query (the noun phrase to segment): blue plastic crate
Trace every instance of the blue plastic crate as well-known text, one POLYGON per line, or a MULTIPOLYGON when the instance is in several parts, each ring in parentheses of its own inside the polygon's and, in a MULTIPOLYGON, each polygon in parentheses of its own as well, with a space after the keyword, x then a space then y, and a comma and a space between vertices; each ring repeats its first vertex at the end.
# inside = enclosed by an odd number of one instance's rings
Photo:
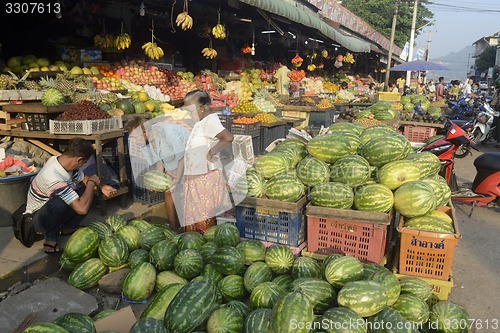
POLYGON ((236 225, 240 232, 241 237, 296 247, 303 243, 306 238, 305 217, 304 213, 307 199, 304 195, 301 199, 294 203, 265 199, 247 198, 236 207, 236 225))
POLYGON ((287 133, 286 128, 286 124, 281 122, 280 123, 265 125, 261 125, 260 130, 260 152, 264 152, 267 147, 274 141, 277 139, 285 138, 287 133))

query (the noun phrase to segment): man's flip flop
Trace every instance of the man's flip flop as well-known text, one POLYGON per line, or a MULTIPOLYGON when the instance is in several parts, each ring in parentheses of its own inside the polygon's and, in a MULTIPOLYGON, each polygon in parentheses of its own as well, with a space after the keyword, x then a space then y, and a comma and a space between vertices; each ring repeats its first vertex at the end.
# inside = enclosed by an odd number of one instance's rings
POLYGON ((46 243, 43 243, 44 248, 45 247, 52 248, 53 250, 54 251, 50 251, 44 250, 45 253, 50 255, 55 254, 57 254, 61 252, 61 250, 58 246, 58 243, 54 244, 54 245, 46 243))

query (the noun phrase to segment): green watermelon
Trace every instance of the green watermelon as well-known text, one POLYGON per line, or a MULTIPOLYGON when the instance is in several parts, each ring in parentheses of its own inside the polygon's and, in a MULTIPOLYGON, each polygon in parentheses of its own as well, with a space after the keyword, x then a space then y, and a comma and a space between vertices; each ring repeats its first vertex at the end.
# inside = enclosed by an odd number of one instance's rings
POLYGON ((325 135, 320 135, 315 137, 310 140, 307 145, 307 149, 308 153, 317 158, 325 162, 330 163, 334 163, 340 158, 347 155, 355 154, 357 150, 351 144, 348 138, 347 138, 340 133, 333 134, 325 135))
POLYGON ((362 146, 359 154, 364 157, 372 166, 380 167, 390 162, 403 159, 408 155, 411 150, 410 142, 404 136, 397 134, 388 135, 376 137, 371 139, 362 146))
POLYGON ((291 202, 295 202, 304 196, 305 192, 304 186, 296 176, 288 174, 284 174, 282 175, 278 175, 270 179, 267 184, 266 191, 266 195, 269 199, 276 200, 291 202))
POLYGON ((294 260, 291 272, 293 279, 303 278, 310 277, 321 277, 321 267, 317 261, 312 258, 308 257, 299 257, 294 260))
POLYGON ((433 294, 433 290, 432 286, 422 279, 415 277, 409 276, 399 277, 401 290, 401 294, 411 294, 420 298, 426 302, 433 294))
POLYGON ((112 228, 114 233, 115 232, 119 230, 119 229, 127 224, 127 222, 124 216, 118 214, 114 214, 105 218, 104 223, 106 223, 110 225, 112 228))
POLYGON ((191 279, 200 274, 202 270, 204 265, 203 258, 200 253, 193 249, 186 249, 181 251, 174 257, 174 269, 177 274, 182 277, 189 279, 191 279))
POLYGON ((435 176, 440 172, 441 168, 441 163, 438 157, 434 154, 430 152, 420 152, 409 155, 404 159, 412 161, 417 165, 420 170, 421 176, 422 179, 435 176))
POLYGON ((209 278, 216 286, 224 277, 225 276, 218 271, 216 269, 213 265, 208 263, 209 264, 205 264, 201 273, 201 277, 202 276, 209 278))
POLYGON ((219 225, 215 232, 215 236, 214 241, 219 246, 232 246, 234 247, 238 245, 240 241, 240 233, 238 228, 234 225, 230 223, 226 223, 219 225))
POLYGON ((178 252, 178 246, 174 242, 166 240, 162 240, 154 245, 149 252, 150 262, 155 266, 158 271, 170 270, 174 268, 174 260, 178 252))
POLYGON ((284 156, 287 160, 289 169, 291 169, 295 168, 300 161, 304 158, 304 154, 302 154, 302 151, 298 150, 293 147, 285 146, 277 146, 276 148, 272 150, 272 154, 280 154, 284 156))
POLYGON ((353 133, 359 136, 364 130, 365 128, 362 124, 356 123, 340 122, 332 124, 329 128, 330 133, 353 133))
POLYGON ((101 311, 94 316, 93 320, 96 321, 105 317, 106 317, 111 314, 117 311, 118 310, 112 309, 106 309, 101 311))
POLYGON ((156 293, 153 299, 149 302, 147 306, 141 314, 141 318, 152 318, 163 321, 166 310, 168 306, 172 300, 182 288, 186 284, 174 283, 168 285, 156 293))
POLYGON ((429 321, 435 330, 440 333, 463 333, 468 332, 468 328, 470 324, 468 313, 459 305, 450 301, 440 301, 432 306, 430 312, 429 321))
POLYGON ((246 265, 250 265, 255 262, 260 261, 264 261, 265 259, 266 248, 260 241, 252 240, 248 240, 238 244, 236 247, 244 256, 246 265))
POLYGON ((410 181, 400 186, 394 193, 394 204, 395 210, 405 217, 414 217, 426 215, 436 209, 436 198, 432 186, 422 181, 410 181))
POLYGON ((210 258, 215 252, 217 248, 217 244, 211 241, 208 241, 202 245, 199 251, 199 252, 202 256, 205 262, 208 262, 210 258))
POLYGON ((115 235, 125 242, 129 251, 131 252, 139 248, 140 248, 140 230, 135 227, 131 225, 127 225, 122 227, 117 231, 115 235))
POLYGON ((274 154, 270 153, 259 157, 255 164, 255 168, 258 173, 265 179, 269 179, 275 176, 286 173, 289 167, 289 163, 287 159, 284 155, 278 154, 274 154))
POLYGON ((220 308, 214 311, 210 316, 207 323, 207 333, 238 333, 242 332, 244 324, 244 318, 236 311, 238 310, 228 307, 223 307, 225 308, 220 308))
POLYGON ((224 275, 238 274, 244 269, 245 265, 245 260, 243 255, 235 247, 225 246, 217 248, 215 252, 209 260, 209 261, 215 268, 217 270, 224 275))
POLYGON ((262 308, 251 311, 249 315, 246 317, 244 325, 243 333, 272 333, 271 328, 271 322, 272 310, 267 308, 262 308))
POLYGON ((254 263, 249 266, 244 275, 244 285, 247 291, 251 293, 255 287, 265 282, 268 282, 272 280, 273 274, 271 268, 264 262, 259 262, 254 263))
POLYGON ((217 287, 222 295, 224 301, 237 300, 242 300, 245 296, 245 287, 243 277, 238 275, 229 275, 224 277, 218 282, 217 287))
POLYGON ((249 168, 246 172, 246 178, 245 176, 247 188, 247 196, 259 198, 263 196, 265 191, 265 184, 266 186, 265 180, 257 171, 255 168, 249 168))
POLYGON ((125 242, 120 238, 116 236, 110 236, 103 239, 100 243, 98 247, 98 253, 99 257, 104 264, 109 267, 117 267, 122 265, 126 263, 128 258, 129 253, 128 248, 125 242))
POLYGON ((328 182, 320 184, 313 187, 310 193, 311 205, 317 206, 341 209, 350 209, 353 204, 354 200, 354 193, 349 185, 343 183, 337 182, 328 182))
POLYGON ((100 240, 97 232, 92 229, 88 227, 84 227, 77 230, 70 236, 65 245, 63 252, 67 259, 72 261, 81 263, 95 256, 97 252, 100 240))
POLYGON ((293 279, 291 276, 291 275, 286 274, 282 274, 275 277, 272 281, 273 282, 277 283, 280 287, 286 291, 291 291, 291 287, 294 280, 293 279))
POLYGON ((401 289, 400 283, 397 277, 392 273, 385 270, 381 270, 376 272, 369 277, 370 280, 378 282, 385 288, 384 292, 388 299, 386 304, 391 307, 398 299, 400 295, 401 289))
POLYGON ((359 333, 367 333, 368 331, 364 319, 351 309, 343 307, 337 307, 326 310, 322 316, 323 320, 321 325, 324 331, 330 333, 340 332, 359 333))
POLYGON ((206 242, 214 242, 215 236, 215 232, 218 226, 217 225, 213 225, 213 226, 208 227, 205 231, 203 235, 203 239, 204 238, 206 242))
POLYGON ((74 262, 68 259, 64 253, 63 253, 60 258, 59 260, 60 268, 67 272, 70 272, 74 270, 79 263, 78 262, 74 262))
POLYGON ((389 273, 391 273, 391 271, 385 267, 379 264, 371 263, 364 263, 363 266, 363 280, 368 279, 374 274, 381 271, 389 273))
POLYGON ((319 278, 298 278, 292 282, 290 290, 300 292, 308 297, 310 301, 314 308, 314 313, 321 314, 334 305, 336 305, 337 294, 334 288, 326 281, 319 278))
POLYGON ((234 300, 233 300, 221 305, 221 307, 230 307, 234 309, 244 318, 246 318, 250 312, 250 310, 248 306, 244 303, 240 301, 234 300))
POLYGON ((331 261, 327 264, 324 271, 325 279, 333 286, 337 288, 343 287, 346 283, 360 279, 363 273, 363 265, 358 259, 351 256, 342 256, 331 261))
POLYGON ((419 333, 419 331, 416 324, 413 324, 403 317, 399 312, 394 309, 390 307, 385 307, 379 312, 373 316, 368 318, 368 324, 371 328, 370 332, 373 333, 419 333))
POLYGON ((265 258, 265 262, 271 269, 271 270, 277 274, 284 274, 291 270, 294 261, 294 257, 292 252, 287 246, 275 245, 277 246, 272 246, 267 249, 265 258))
POLYGON ((155 288, 156 278, 156 271, 154 267, 151 263, 145 262, 147 263, 142 263, 134 267, 126 276, 123 282, 122 293, 123 291, 123 296, 130 300, 139 302, 144 300, 148 298, 153 292, 155 288))
POLYGON ((380 184, 369 184, 356 187, 354 193, 354 205, 357 210, 366 211, 380 212, 384 213, 388 212, 392 209, 394 202, 394 198, 393 193, 387 186, 380 184))
POLYGON ((79 289, 84 290, 88 289, 96 285, 101 278, 109 272, 109 268, 98 258, 90 258, 82 263, 78 264, 68 277, 68 283, 72 286, 79 289))
POLYGON ((154 226, 150 226, 148 229, 141 231, 140 236, 139 242, 141 247, 142 248, 149 251, 158 242, 166 239, 165 235, 163 232, 162 228, 154 226))
POLYGON ((386 164, 379 169, 378 176, 379 183, 385 185, 392 190, 396 190, 400 186, 405 183, 409 181, 413 181, 420 180, 421 174, 419 167, 412 161, 406 160, 398 160, 386 164))
POLYGON ((144 262, 148 262, 150 258, 149 256, 149 252, 143 249, 137 249, 129 253, 127 261, 128 265, 129 263, 130 268, 133 268, 140 263, 144 262))
POLYGON ((134 219, 130 220, 128 225, 133 226, 139 230, 141 232, 145 231, 147 229, 152 226, 150 223, 144 220, 140 219, 134 219))
POLYGON ((405 318, 411 322, 415 323, 424 324, 429 320, 429 316, 430 312, 429 307, 425 301, 418 297, 410 294, 402 294, 392 306, 396 310, 405 318))
MULTIPOLYGON (((201 247, 205 242, 205 240, 201 234, 197 232, 191 231, 183 233, 179 236, 178 242, 178 246, 179 250, 180 251, 188 249, 193 249, 197 251, 199 251, 201 247)), ((217 231, 218 227, 216 230, 217 231)))
POLYGON ((141 319, 137 320, 131 328, 129 332, 130 333, 168 333, 164 325, 163 324, 163 319, 149 318, 139 318, 141 319))
POLYGON ((450 224, 451 225, 453 225, 453 220, 451 216, 444 212, 440 210, 435 210, 429 215, 438 218, 450 224))
POLYGON ((347 155, 339 159, 331 166, 330 173, 330 177, 331 181, 336 182, 340 182, 348 185, 352 187, 358 185, 363 184, 370 176, 371 168, 367 160, 361 156, 357 155, 347 155))
POLYGON ((148 170, 144 175, 144 184, 147 190, 155 192, 159 192, 162 193, 167 191, 170 189, 170 185, 173 179, 163 171, 155 170, 148 170))
POLYGON ((54 320, 54 324, 56 324, 62 327, 71 333, 96 333, 96 328, 95 328, 93 319, 89 316, 81 313, 75 313, 67 313, 61 316, 54 320))
POLYGON ((69 331, 62 327, 54 323, 48 322, 38 322, 28 326, 23 332, 24 333, 70 333, 69 331))
POLYGON ((330 174, 329 165, 321 160, 312 156, 307 156, 299 162, 296 168, 296 172, 297 176, 302 183, 308 186, 312 186, 323 183, 328 181, 330 177, 329 172, 330 174))
POLYGON ((187 284, 188 280, 180 276, 176 273, 172 271, 162 271, 157 274, 155 284, 155 291, 160 291, 167 286, 171 284, 187 284))
POLYGON ((454 231, 453 225, 452 225, 445 221, 439 218, 430 215, 421 216, 412 218, 408 220, 404 223, 404 227, 409 228, 424 230, 432 231, 440 233, 453 233, 454 231))
POLYGON ((90 223, 86 226, 98 233, 99 239, 103 239, 108 236, 112 236, 114 232, 113 231, 112 227, 108 224, 103 222, 97 221, 95 221, 90 223))
POLYGON ((363 146, 369 141, 374 138, 389 135, 394 134, 397 132, 393 128, 386 125, 374 125, 376 126, 371 126, 364 129, 362 133, 360 135, 361 145, 363 146))
POLYGON ((313 306, 308 297, 299 292, 290 292, 285 294, 277 301, 272 310, 271 321, 272 332, 289 333, 306 333, 310 332, 310 326, 314 320, 313 306))
POLYGON ((272 309, 281 295, 285 294, 285 292, 279 285, 273 282, 263 282, 255 287, 252 291, 250 297, 250 305, 252 309, 263 308, 268 308, 272 309))
POLYGON ((387 297, 384 292, 384 288, 379 282, 363 280, 364 281, 357 281, 349 282, 342 287, 338 294, 337 299, 339 305, 350 309, 362 317, 368 317, 376 314, 382 310, 387 304, 387 297))

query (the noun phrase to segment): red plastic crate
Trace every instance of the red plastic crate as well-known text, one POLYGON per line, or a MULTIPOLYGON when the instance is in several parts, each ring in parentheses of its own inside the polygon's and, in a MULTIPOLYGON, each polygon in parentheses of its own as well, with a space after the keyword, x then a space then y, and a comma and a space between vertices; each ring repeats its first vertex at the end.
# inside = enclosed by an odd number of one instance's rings
POLYGON ((387 248, 388 233, 393 217, 393 213, 380 213, 338 209, 312 206, 310 203, 306 208, 307 224, 307 233, 308 251, 320 254, 324 254, 339 253, 355 257, 362 261, 367 262, 379 263, 383 261, 387 248))
POLYGON ((423 126, 404 125, 404 136, 411 142, 426 142, 429 137, 436 135, 437 129, 433 127, 423 126))

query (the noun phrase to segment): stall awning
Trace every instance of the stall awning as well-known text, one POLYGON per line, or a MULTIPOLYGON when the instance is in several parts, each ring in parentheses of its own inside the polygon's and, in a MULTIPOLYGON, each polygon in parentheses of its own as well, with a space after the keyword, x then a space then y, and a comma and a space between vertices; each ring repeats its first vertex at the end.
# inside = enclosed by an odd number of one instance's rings
POLYGON ((347 36, 325 23, 318 17, 308 12, 298 8, 282 0, 238 0, 241 2, 256 7, 273 14, 281 16, 303 25, 317 30, 330 39, 337 42, 349 50, 355 52, 370 52, 370 44, 352 36, 347 36))

